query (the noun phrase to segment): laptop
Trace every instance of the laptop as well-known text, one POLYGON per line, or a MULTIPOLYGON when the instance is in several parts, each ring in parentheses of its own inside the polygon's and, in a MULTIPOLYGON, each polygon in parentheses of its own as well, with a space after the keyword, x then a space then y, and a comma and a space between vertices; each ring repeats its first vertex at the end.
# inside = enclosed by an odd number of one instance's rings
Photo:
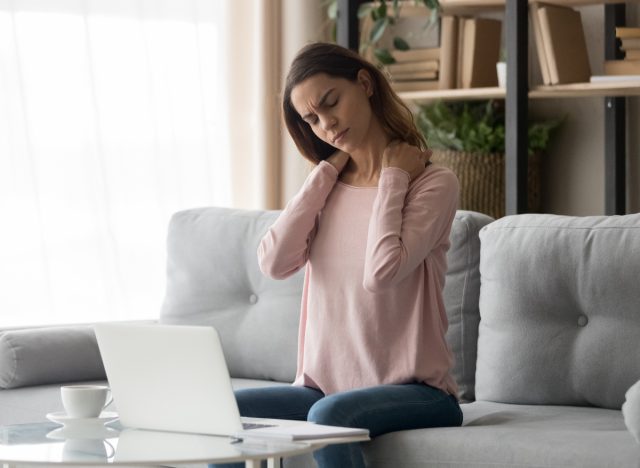
POLYGON ((261 437, 259 430, 269 430, 264 436, 292 440, 344 436, 368 438, 368 430, 317 425, 310 423, 254 418, 241 418, 235 397, 218 333, 214 327, 170 325, 119 323, 103 323, 94 325, 97 340, 109 383, 122 425, 129 428, 226 436, 233 438, 261 437), (302 427, 313 426, 312 432, 302 427))

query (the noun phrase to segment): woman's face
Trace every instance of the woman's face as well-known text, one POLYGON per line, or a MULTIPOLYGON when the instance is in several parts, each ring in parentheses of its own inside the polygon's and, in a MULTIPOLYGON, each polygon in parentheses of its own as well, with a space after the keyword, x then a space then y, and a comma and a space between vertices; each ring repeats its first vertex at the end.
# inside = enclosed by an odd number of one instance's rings
POLYGON ((369 74, 365 70, 361 70, 355 82, 321 73, 311 76, 294 87, 291 93, 291 103, 300 116, 310 127, 317 137, 336 148, 348 153, 362 146, 370 130, 372 120, 375 119, 369 101, 373 88, 369 74))

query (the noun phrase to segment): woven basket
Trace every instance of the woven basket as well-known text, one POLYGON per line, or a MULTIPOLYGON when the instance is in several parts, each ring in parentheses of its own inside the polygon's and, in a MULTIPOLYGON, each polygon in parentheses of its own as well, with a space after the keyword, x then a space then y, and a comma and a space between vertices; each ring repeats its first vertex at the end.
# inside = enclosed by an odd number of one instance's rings
MULTIPOLYGON (((481 153, 468 153, 449 150, 440 150, 434 149, 431 161, 436 164, 449 168, 457 175, 460 183, 460 193, 459 208, 484 213, 497 219, 505 215, 505 172, 504 153, 485 154, 481 153)), ((541 157, 540 152, 528 157, 528 212, 540 212, 540 169, 541 157)))

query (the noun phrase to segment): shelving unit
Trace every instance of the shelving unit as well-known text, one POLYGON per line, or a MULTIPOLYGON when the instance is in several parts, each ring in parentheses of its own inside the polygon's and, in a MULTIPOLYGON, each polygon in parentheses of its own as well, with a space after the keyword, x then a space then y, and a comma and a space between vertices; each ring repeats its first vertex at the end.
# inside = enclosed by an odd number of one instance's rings
MULTIPOLYGON (((399 95, 407 101, 422 103, 439 99, 446 100, 505 99, 506 117, 506 146, 505 150, 506 182, 506 214, 516 214, 526 212, 527 189, 527 121, 529 99, 605 97, 605 214, 625 214, 625 180, 626 151, 625 118, 626 96, 640 96, 640 82, 636 81, 608 83, 585 83, 528 87, 528 0, 439 0, 445 14, 475 14, 488 11, 504 11, 507 54, 507 88, 478 88, 404 92, 399 95)), ((605 60, 620 58, 615 42, 614 28, 625 24, 625 5, 619 0, 544 0, 544 2, 573 7, 588 5, 605 4, 605 60)), ((357 9, 362 0, 338 0, 339 11, 349 12, 345 15, 339 15, 338 26, 338 42, 342 45, 358 50, 358 26, 357 9)))

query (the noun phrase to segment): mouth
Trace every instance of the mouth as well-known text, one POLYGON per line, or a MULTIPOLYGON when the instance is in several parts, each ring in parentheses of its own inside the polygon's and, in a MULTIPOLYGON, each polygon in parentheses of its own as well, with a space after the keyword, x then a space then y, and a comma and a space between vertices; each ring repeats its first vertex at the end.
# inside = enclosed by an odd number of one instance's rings
POLYGON ((348 128, 343 131, 339 133, 333 138, 332 143, 334 146, 337 142, 338 144, 340 141, 346 134, 349 130, 349 128, 348 128))

